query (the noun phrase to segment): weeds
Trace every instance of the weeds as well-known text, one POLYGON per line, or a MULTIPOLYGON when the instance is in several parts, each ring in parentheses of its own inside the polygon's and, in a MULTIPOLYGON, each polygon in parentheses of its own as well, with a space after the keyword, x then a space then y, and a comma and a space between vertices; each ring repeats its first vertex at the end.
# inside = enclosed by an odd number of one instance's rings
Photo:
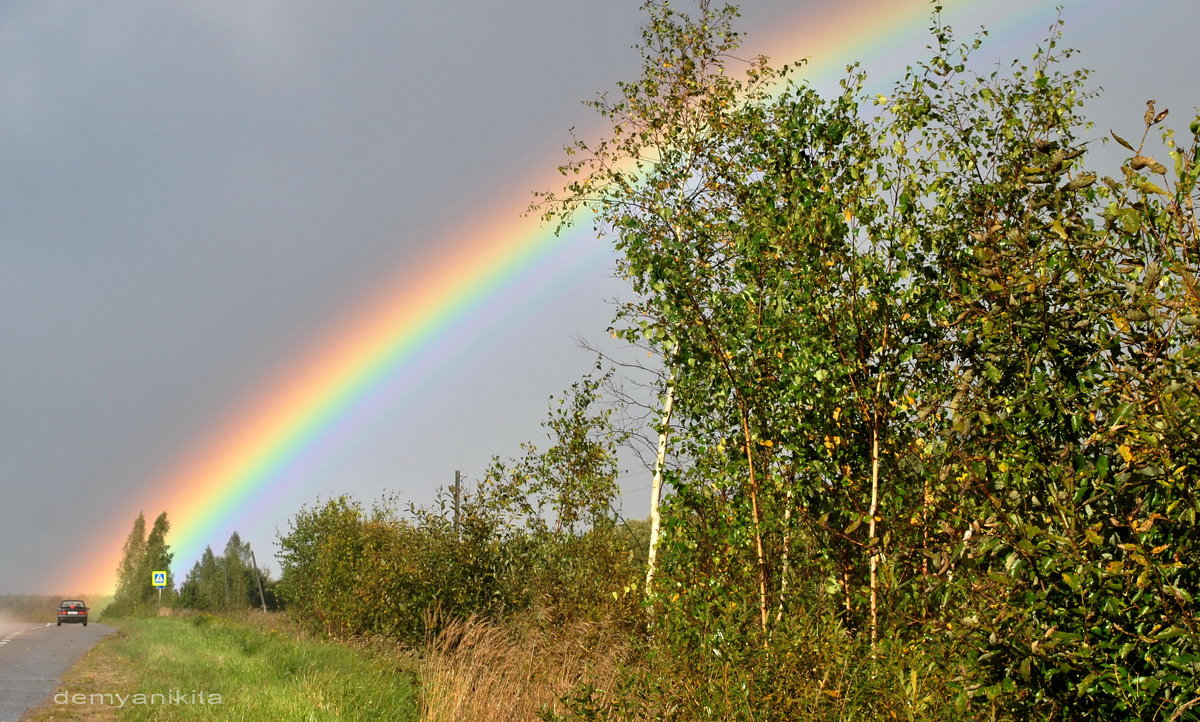
POLYGON ((553 719, 567 711, 562 699, 581 687, 610 689, 617 679, 620 666, 631 654, 628 640, 614 625, 581 621, 552 630, 501 626, 476 617, 448 622, 428 641, 420 674, 422 694, 420 719, 424 722, 452 722, 458 720, 497 722, 512 720, 553 719))

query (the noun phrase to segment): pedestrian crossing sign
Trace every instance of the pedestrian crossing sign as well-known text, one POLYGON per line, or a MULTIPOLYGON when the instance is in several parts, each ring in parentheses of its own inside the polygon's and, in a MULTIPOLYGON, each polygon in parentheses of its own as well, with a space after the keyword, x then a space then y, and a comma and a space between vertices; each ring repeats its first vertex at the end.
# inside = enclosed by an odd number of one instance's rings
POLYGON ((167 571, 152 571, 152 586, 161 588, 166 586, 167 571))

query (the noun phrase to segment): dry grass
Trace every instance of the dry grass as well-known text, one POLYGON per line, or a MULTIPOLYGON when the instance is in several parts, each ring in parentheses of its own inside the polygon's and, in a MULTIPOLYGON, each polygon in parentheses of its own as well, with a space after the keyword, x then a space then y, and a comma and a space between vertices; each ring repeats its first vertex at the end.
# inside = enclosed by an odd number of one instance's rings
POLYGON ((591 683, 600 689, 611 689, 621 663, 629 657, 629 647, 619 632, 602 624, 581 621, 552 631, 533 629, 519 631, 475 618, 448 622, 427 644, 420 679, 422 692, 420 719, 426 722, 454 722, 461 720, 488 722, 536 720, 542 711, 564 712, 560 699, 581 683, 591 683))

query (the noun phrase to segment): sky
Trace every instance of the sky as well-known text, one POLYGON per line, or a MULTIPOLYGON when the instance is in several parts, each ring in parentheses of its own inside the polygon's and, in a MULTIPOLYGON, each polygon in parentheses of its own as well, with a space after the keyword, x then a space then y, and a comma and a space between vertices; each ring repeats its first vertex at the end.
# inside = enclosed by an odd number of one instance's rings
MULTIPOLYGON (((107 590, 135 515, 168 512, 179 580, 208 543, 219 551, 235 529, 273 569, 276 539, 301 507, 346 493, 368 504, 386 494, 424 505, 462 469, 470 487, 495 456, 516 457, 521 441, 541 442, 548 400, 593 367, 578 338, 606 347, 614 300, 628 294, 612 273, 612 250, 586 226, 557 239, 522 214, 534 191, 554 189, 571 127, 584 139, 602 134, 600 120, 580 103, 637 74, 641 17, 638 0, 531 0, 400 3, 393 0, 11 0, 0 5, 0 560, 0 592, 91 593, 107 590)), ((1200 8, 1194 0, 1062 0, 1066 38, 1105 95, 1088 107, 1096 139, 1112 128, 1136 137, 1146 99, 1155 98, 1182 133, 1200 101, 1193 46, 1200 8)), ((766 53, 777 63, 810 58, 801 76, 828 90, 847 61, 861 60, 882 92, 920 53, 928 38, 926 4, 909 0, 749 0, 741 4, 746 54, 766 53)), ((947 21, 965 35, 985 24, 993 31, 982 58, 1028 57, 1058 13, 1044 0, 945 0, 947 21)), ((647 474, 630 467, 621 501, 626 516, 645 516, 647 474)))

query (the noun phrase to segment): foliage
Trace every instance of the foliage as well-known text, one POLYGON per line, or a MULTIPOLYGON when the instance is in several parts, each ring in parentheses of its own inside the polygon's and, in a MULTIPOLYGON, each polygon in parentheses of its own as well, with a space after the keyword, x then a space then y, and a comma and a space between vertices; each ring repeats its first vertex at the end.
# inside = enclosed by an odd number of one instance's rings
POLYGON ((494 535, 518 555, 511 562, 521 569, 524 602, 573 618, 604 607, 617 582, 628 586, 629 576, 643 556, 629 546, 631 530, 618 516, 612 505, 619 491, 616 450, 628 435, 613 428, 611 407, 595 409, 601 402, 600 390, 609 378, 607 374, 597 379, 589 376, 572 385, 567 397, 552 400, 551 412, 544 423, 551 445, 543 451, 531 444, 523 444, 524 456, 505 464, 496 458, 479 487, 473 508, 495 521, 494 535))
POLYGON ((122 558, 118 568, 117 587, 113 602, 105 610, 105 614, 113 617, 155 615, 160 605, 170 605, 174 597, 174 581, 169 569, 173 555, 165 539, 170 527, 166 512, 161 512, 147 534, 144 515, 139 512, 124 547, 122 558), (151 584, 152 571, 167 570, 166 586, 160 591, 151 584))
POLYGON ((140 511, 123 548, 122 558, 117 571, 117 584, 115 596, 115 600, 131 600, 137 597, 146 580, 138 576, 145 553, 146 529, 144 514, 140 511))
POLYGON ((568 396, 556 403, 545 425, 553 444, 544 452, 527 445, 523 458, 507 463, 496 460, 477 492, 460 499, 457 521, 444 493, 433 507, 400 509, 394 500, 383 499, 369 509, 345 495, 300 511, 280 538, 278 557, 283 571, 277 590, 294 618, 316 630, 338 636, 384 636, 418 644, 444 624, 476 615, 501 621, 519 614, 553 623, 564 618, 598 616, 613 603, 630 604, 632 598, 618 594, 638 575, 642 555, 631 549, 628 530, 618 527, 610 507, 616 491, 615 435, 608 423, 608 412, 593 410, 600 381, 588 379, 576 385, 568 396))
POLYGON ((249 543, 242 542, 236 531, 231 534, 222 556, 218 558, 213 553, 211 547, 206 547, 201 559, 194 564, 180 588, 177 603, 180 607, 203 611, 230 613, 244 611, 262 605, 263 599, 260 595, 260 583, 264 585, 263 593, 272 586, 266 571, 254 567, 249 543))
MULTIPOLYGON (((969 60, 984 38, 960 45, 935 14, 929 58, 910 69, 889 96, 864 97, 862 74, 852 67, 831 99, 756 58, 736 76, 734 9, 702 5, 695 19, 654 0, 646 3, 642 77, 591 103, 613 125, 609 139, 571 146, 566 195, 541 198, 546 216, 566 223, 585 207, 621 253, 620 269, 638 296, 618 316, 619 333, 660 352, 674 378, 676 455, 689 463, 669 477, 674 493, 665 507, 651 651, 679 663, 672 686, 652 686, 659 706, 681 718, 743 716, 768 700, 801 699, 790 686, 799 678, 822 687, 847 669, 859 670, 828 695, 841 700, 877 695, 850 715, 1177 718, 1196 706, 1200 642, 1193 606, 1197 585, 1196 429, 1200 427, 1196 128, 1186 144, 1162 134, 1172 169, 1151 157, 1150 134, 1167 117, 1149 102, 1137 144, 1112 135, 1129 153, 1116 180, 1086 169, 1085 71, 1062 71, 1072 52, 1059 50, 1057 30, 1029 61, 979 75, 969 60), (939 678, 940 713, 920 700, 916 678, 939 678), (813 659, 800 642, 812 629, 834 653, 813 659)), ((777 703, 764 713, 784 720, 802 712, 777 703)))

